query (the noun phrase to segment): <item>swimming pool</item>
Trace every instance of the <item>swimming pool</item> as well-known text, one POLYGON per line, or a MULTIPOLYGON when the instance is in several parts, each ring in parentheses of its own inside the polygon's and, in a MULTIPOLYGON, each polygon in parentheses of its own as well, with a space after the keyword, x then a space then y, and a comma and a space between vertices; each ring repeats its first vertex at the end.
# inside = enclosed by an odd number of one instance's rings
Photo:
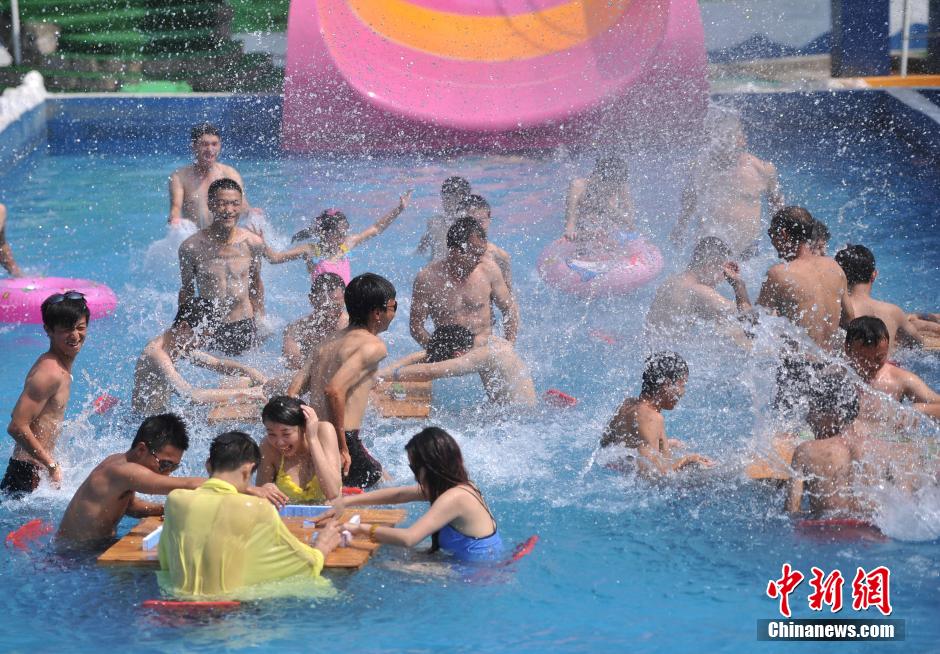
MULTIPOLYGON (((277 600, 247 607, 218 620, 178 626, 160 623, 137 606, 158 593, 152 572, 96 568, 93 561, 62 561, 44 553, 1 552, 0 644, 12 651, 128 649, 170 651, 293 651, 304 647, 367 651, 753 651, 756 619, 777 617, 777 604, 763 593, 785 561, 808 576, 811 565, 851 578, 857 567, 890 566, 893 617, 906 620, 906 644, 844 644, 846 651, 897 648, 918 652, 935 648, 940 597, 940 502, 927 497, 919 507, 900 507, 886 530, 900 538, 881 543, 820 543, 797 536, 780 510, 782 497, 742 479, 741 453, 767 403, 773 376, 766 357, 697 345, 680 348, 692 368, 687 394, 666 427, 700 451, 727 459, 718 474, 666 490, 635 483, 591 463, 600 431, 623 396, 637 391, 644 348, 637 340, 652 288, 624 300, 582 304, 544 288, 533 269, 540 249, 561 232, 566 180, 590 168, 590 155, 560 151, 523 157, 280 157, 277 152, 278 98, 196 98, 179 99, 91 98, 47 102, 48 130, 45 145, 0 178, 0 200, 10 207, 8 235, 20 264, 31 271, 97 279, 111 285, 122 301, 115 318, 94 323, 76 366, 69 424, 59 445, 66 478, 63 491, 42 490, 26 501, 0 504, 0 535, 37 516, 57 523, 72 492, 102 455, 127 448, 136 425, 124 425, 120 411, 104 417, 91 414, 91 400, 105 390, 128 402, 134 361, 142 345, 172 318, 178 281, 173 256, 145 253, 164 232, 167 174, 186 159, 186 132, 191 124, 208 117, 223 127, 223 157, 240 168, 252 203, 267 210, 276 240, 292 233, 303 216, 332 205, 346 210, 354 227, 390 208, 404 188, 416 187, 414 205, 384 235, 353 254, 353 273, 371 270, 387 275, 400 291, 401 309, 386 338, 392 355, 413 351, 407 325, 411 281, 423 261, 412 252, 445 175, 464 174, 495 206, 491 239, 512 253, 523 320, 518 349, 532 368, 538 391, 558 387, 581 400, 568 412, 546 408, 521 416, 495 415, 473 407, 483 393, 471 379, 438 384, 439 407, 431 420, 458 436, 472 477, 481 485, 509 543, 540 535, 536 551, 491 584, 471 583, 418 566, 424 558, 384 547, 365 570, 333 577, 341 595, 326 601, 277 600), (614 334, 622 344, 611 346, 588 336, 594 328, 614 334), (916 509, 924 520, 915 526, 903 511, 916 509)), ((940 194, 936 146, 940 130, 885 94, 873 93, 738 96, 719 99, 739 107, 754 151, 777 164, 788 200, 806 205, 833 230, 830 252, 848 240, 873 247, 881 270, 875 292, 910 309, 937 309, 936 278, 940 261, 940 194)), ((641 215, 654 241, 662 245, 677 213, 681 158, 646 151, 631 161, 641 215)), ((26 370, 47 342, 38 328, 0 325, 2 412, 12 408, 26 370)), ((301 263, 265 268, 268 311, 276 327, 305 312, 307 278, 301 263)), ((397 479, 409 478, 402 447, 420 423, 376 421, 365 438, 397 479)), ((213 430, 195 426, 194 444, 184 460, 183 473, 199 473, 213 430)), ((940 358, 914 354, 903 361, 935 387, 940 386, 940 358)), ((761 256, 744 270, 752 297, 771 258, 766 238, 761 256)), ((795 617, 815 617, 806 605, 806 581, 792 597, 795 617)), ((273 338, 250 361, 272 363, 280 340, 273 338)), ((683 267, 687 256, 666 251, 667 268, 683 267)), ((804 651, 813 645, 789 643, 767 648, 804 651)), ((838 617, 881 617, 846 609, 838 617)), ((13 449, 6 437, 0 447, 0 461, 13 449)))

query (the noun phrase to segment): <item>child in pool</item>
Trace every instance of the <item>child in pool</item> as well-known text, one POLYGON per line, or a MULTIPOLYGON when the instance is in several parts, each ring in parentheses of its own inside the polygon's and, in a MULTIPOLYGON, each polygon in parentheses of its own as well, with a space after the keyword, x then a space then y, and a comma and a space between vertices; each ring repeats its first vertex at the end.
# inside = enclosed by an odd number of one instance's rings
POLYGON ((399 204, 370 227, 360 232, 349 235, 349 222, 344 213, 335 209, 328 209, 317 217, 313 226, 304 229, 292 236, 292 243, 316 237, 319 243, 313 248, 312 255, 307 258, 307 266, 313 283, 320 274, 329 272, 336 274, 347 284, 351 281, 351 267, 347 255, 351 250, 365 241, 382 233, 407 207, 412 191, 408 190, 400 198, 399 204))
POLYGON ((300 504, 320 503, 338 498, 341 493, 340 458, 335 430, 330 422, 319 421, 314 410, 296 398, 285 396, 276 396, 269 401, 262 411, 262 421, 267 433, 261 443, 261 461, 257 472, 256 485, 261 486, 273 482, 281 492, 287 495, 291 503, 300 504))
POLYGON ((355 506, 395 504, 417 501, 428 501, 431 505, 428 511, 408 528, 396 528, 364 523, 346 523, 343 528, 355 535, 365 535, 373 542, 412 547, 428 537, 432 537, 431 553, 441 549, 462 561, 481 561, 498 559, 502 556, 503 546, 496 521, 477 486, 469 480, 458 444, 445 430, 429 426, 411 438, 405 447, 411 469, 418 484, 413 486, 389 488, 344 498, 334 503, 335 515, 341 515, 344 510, 355 506))

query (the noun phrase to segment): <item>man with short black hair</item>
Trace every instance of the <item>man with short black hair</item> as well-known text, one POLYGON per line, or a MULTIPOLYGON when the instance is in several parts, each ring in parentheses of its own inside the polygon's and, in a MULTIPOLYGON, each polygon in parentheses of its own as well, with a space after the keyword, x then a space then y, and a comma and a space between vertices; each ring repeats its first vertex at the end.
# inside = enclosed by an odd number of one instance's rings
MULTIPOLYGON (((217 161, 221 148, 221 136, 219 130, 211 123, 203 123, 193 127, 191 131, 191 148, 195 163, 177 169, 169 178, 170 211, 168 221, 170 225, 177 225, 183 220, 192 222, 200 229, 208 227, 211 223, 210 209, 208 205, 208 189, 212 183, 220 179, 227 178, 234 180, 243 188, 242 178, 236 169, 217 161)), ((249 209, 247 199, 243 199, 242 212, 249 209)))
POLYGON ((211 477, 195 490, 177 490, 170 493, 165 504, 165 519, 158 550, 160 565, 159 582, 167 592, 193 596, 230 594, 257 584, 295 577, 324 585, 319 580, 326 556, 340 544, 339 526, 334 521, 320 531, 315 548, 303 543, 290 532, 272 505, 263 499, 246 495, 251 479, 260 461, 260 449, 253 439, 243 432, 231 431, 219 435, 211 442, 206 468, 211 477))
POLYGON ((309 390, 309 403, 320 417, 332 423, 338 436, 345 485, 365 488, 375 485, 383 476, 382 465, 367 451, 360 438, 361 424, 380 363, 387 355, 386 345, 378 335, 387 330, 397 311, 396 291, 390 281, 373 273, 366 273, 351 280, 345 291, 345 304, 349 318, 348 326, 329 335, 309 358, 304 368, 295 375, 286 394, 296 397, 309 390))
POLYGON ((209 404, 224 403, 236 400, 265 399, 261 387, 268 378, 258 370, 233 360, 216 358, 198 349, 211 309, 202 298, 193 298, 187 304, 181 305, 170 328, 150 341, 143 350, 136 363, 132 396, 133 410, 144 416, 165 411, 173 394, 197 404, 209 404), (178 372, 177 363, 182 358, 193 364, 222 374, 244 376, 257 385, 250 388, 195 388, 178 372))
MULTIPOLYGON (((846 331, 845 354, 851 366, 866 384, 873 389, 889 396, 898 402, 912 401, 915 409, 931 417, 940 418, 940 395, 933 390, 917 375, 888 362, 889 346, 889 332, 884 322, 879 318, 872 316, 863 316, 850 322, 846 331)), ((894 407, 888 407, 887 415, 880 397, 866 392, 863 396, 861 420, 870 432, 894 432, 894 407)))
POLYGON ((43 328, 50 341, 49 350, 38 358, 27 374, 23 390, 14 407, 7 431, 17 443, 0 486, 0 491, 17 498, 32 492, 39 486, 41 472, 45 471, 54 485, 58 486, 62 478, 62 471, 54 455, 55 448, 70 396, 73 364, 86 339, 90 313, 84 296, 75 290, 48 296, 41 305, 43 328))
POLYGON ((210 301, 213 309, 207 346, 229 355, 239 355, 257 344, 257 322, 264 317, 264 296, 260 274, 262 257, 273 265, 300 258, 311 252, 312 245, 303 244, 284 252, 276 252, 270 249, 260 236, 237 226, 238 217, 244 205, 241 186, 235 180, 224 178, 213 181, 208 190, 208 205, 212 215, 212 223, 184 241, 179 248, 181 287, 179 294, 179 306, 184 305, 197 295, 210 301))
POLYGON ((756 303, 784 317, 805 330, 810 338, 827 353, 839 349, 838 334, 840 325, 846 325, 855 315, 847 298, 848 292, 845 274, 832 258, 813 254, 811 242, 815 219, 805 208, 792 206, 782 209, 774 214, 768 234, 783 263, 770 267, 756 303))
POLYGON ((689 372, 687 364, 681 356, 674 352, 662 351, 646 357, 640 396, 626 398, 609 423, 602 436, 601 447, 618 445, 636 451, 636 455, 631 457, 639 473, 648 477, 656 477, 680 471, 694 465, 709 467, 714 465, 711 459, 699 454, 689 454, 673 460, 672 447, 682 447, 681 441, 667 438, 662 411, 674 409, 684 394, 689 372))
POLYGON ((492 334, 492 313, 491 304, 495 303, 502 314, 505 340, 514 343, 519 323, 518 307, 506 284, 502 273, 494 261, 484 257, 487 250, 486 232, 477 221, 468 216, 457 220, 447 233, 448 254, 445 259, 430 263, 418 273, 414 283, 411 306, 410 333, 422 347, 426 348, 431 336, 424 323, 430 318, 435 327, 446 325, 461 325, 468 328, 476 338, 492 334))
POLYGON ((492 259, 499 267, 502 273, 507 287, 512 290, 511 258, 508 252, 493 243, 490 239, 490 229, 492 221, 491 207, 485 198, 479 195, 471 194, 459 205, 458 212, 459 217, 470 217, 477 221, 487 235, 487 248, 485 257, 492 259))
POLYGON ((190 445, 186 424, 174 413, 150 416, 142 422, 129 449, 125 452, 110 455, 95 467, 73 496, 61 521, 56 539, 69 546, 97 547, 114 539, 118 523, 125 515, 137 518, 163 515, 163 505, 142 500, 135 494, 164 495, 178 488, 196 489, 205 479, 198 478, 170 477, 171 473, 179 467, 183 455, 190 445))
POLYGON ((873 252, 863 245, 849 245, 835 254, 835 260, 845 273, 848 286, 848 298, 856 316, 873 316, 882 320, 888 329, 889 339, 889 352, 893 352, 899 344, 923 347, 923 337, 912 324, 903 310, 894 304, 874 299, 871 294, 873 285, 878 275, 873 252))

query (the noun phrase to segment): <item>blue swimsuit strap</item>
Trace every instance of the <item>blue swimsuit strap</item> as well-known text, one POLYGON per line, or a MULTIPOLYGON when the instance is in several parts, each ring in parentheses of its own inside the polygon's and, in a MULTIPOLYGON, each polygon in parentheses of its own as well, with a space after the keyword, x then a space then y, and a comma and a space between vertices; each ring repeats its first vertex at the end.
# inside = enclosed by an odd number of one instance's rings
POLYGON ((482 537, 475 537, 469 536, 451 526, 452 529, 459 534, 467 538, 478 540, 492 537, 498 531, 498 524, 483 498, 482 493, 472 482, 468 482, 469 488, 465 485, 459 485, 455 487, 464 490, 471 494, 476 499, 477 499, 486 511, 493 522, 493 531, 490 535, 482 537))

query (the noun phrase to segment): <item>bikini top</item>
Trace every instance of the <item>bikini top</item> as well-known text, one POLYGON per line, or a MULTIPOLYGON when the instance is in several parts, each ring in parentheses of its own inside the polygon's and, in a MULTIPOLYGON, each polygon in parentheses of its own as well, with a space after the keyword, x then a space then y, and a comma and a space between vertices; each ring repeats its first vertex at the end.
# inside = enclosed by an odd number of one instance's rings
POLYGON ((326 499, 316 475, 302 488, 295 482, 291 476, 284 471, 284 457, 282 455, 275 479, 275 485, 283 492, 287 495, 292 502, 303 503, 320 502, 326 499))
POLYGON ((347 256, 350 250, 344 242, 339 249, 343 257, 338 260, 331 260, 327 258, 320 259, 311 269, 311 282, 315 281, 318 276, 325 273, 332 273, 336 274, 343 279, 344 283, 349 284, 351 277, 351 267, 350 262, 347 256))

